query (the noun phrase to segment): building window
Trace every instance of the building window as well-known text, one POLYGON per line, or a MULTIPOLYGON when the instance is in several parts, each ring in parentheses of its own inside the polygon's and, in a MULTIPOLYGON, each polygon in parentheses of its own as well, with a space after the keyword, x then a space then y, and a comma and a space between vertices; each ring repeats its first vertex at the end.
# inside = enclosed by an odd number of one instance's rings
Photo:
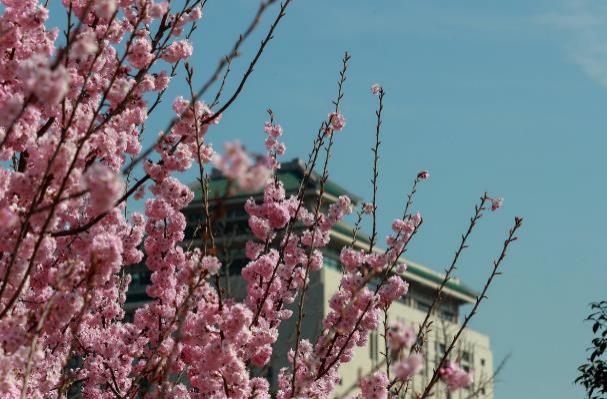
POLYGON ((455 322, 456 320, 456 314, 449 310, 442 310, 441 313, 443 319, 448 321, 455 322))
POLYGON ((485 359, 483 358, 481 358, 480 361, 481 366, 485 366, 485 359))
POLYGON ((241 258, 237 259, 234 259, 229 266, 229 273, 232 275, 239 275, 244 267, 249 263, 249 260, 245 258, 241 258))
POLYGON ((377 362, 379 349, 378 348, 378 333, 373 331, 370 335, 369 343, 370 351, 370 357, 373 363, 377 362))
POLYGON ((418 299, 416 302, 417 308, 423 312, 426 312, 430 310, 431 304, 425 301, 421 300, 418 299))
POLYGON ((247 214, 243 208, 233 208, 229 210, 227 217, 228 220, 232 220, 241 218, 246 217, 247 214))

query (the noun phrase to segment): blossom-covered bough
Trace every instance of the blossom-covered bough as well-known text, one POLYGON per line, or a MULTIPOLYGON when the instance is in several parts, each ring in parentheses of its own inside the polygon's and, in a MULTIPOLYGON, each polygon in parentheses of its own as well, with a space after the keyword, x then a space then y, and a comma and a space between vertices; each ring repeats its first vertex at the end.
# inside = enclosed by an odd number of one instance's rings
MULTIPOLYGON (((386 340, 385 359, 350 391, 366 399, 407 395, 409 380, 422 369, 422 356, 419 349, 431 325, 431 313, 416 333, 410 325, 388 322, 389 305, 407 292, 408 284, 400 277, 406 266, 400 260, 424 220, 410 209, 418 184, 429 177, 427 170, 417 174, 401 217, 395 220, 384 252, 376 251, 378 167, 384 89, 374 84, 371 92, 379 97, 373 162, 372 201, 360 208, 352 240, 353 245, 363 218, 371 218, 373 228, 368 251, 345 246, 340 255, 343 273, 338 292, 330 299, 330 311, 322 322, 322 331, 315 343, 301 337, 304 301, 311 274, 323 267, 322 248, 328 245, 332 226, 354 211, 350 199, 344 195, 328 206, 322 203, 332 150, 347 122, 340 110, 350 55, 344 57, 333 107, 316 132, 298 193, 288 197, 276 174, 286 146, 280 141, 283 133, 270 110, 270 121, 264 126, 266 154, 253 156, 237 141, 229 142, 217 153, 206 136, 240 95, 292 0, 263 0, 252 20, 208 79, 195 88, 194 69, 187 61, 194 49, 190 40, 207 0, 160 1, 152 0, 62 0, 68 20, 60 46, 58 30, 45 27, 49 10, 35 0, 1 0, 3 8, 0 18, 0 180, 0 398, 56 398, 78 395, 87 398, 270 398, 270 383, 256 371, 269 363, 282 321, 296 317, 296 333, 287 368, 280 371, 276 398, 329 398, 339 380, 339 368, 351 360, 355 347, 365 345, 370 332, 379 328, 381 316, 386 340), (246 191, 263 190, 263 201, 248 200, 245 207, 252 238, 245 246, 249 261, 241 273, 248 289, 242 302, 225 296, 219 280, 222 263, 217 254, 208 195, 208 169, 211 164, 223 173, 234 186, 246 191), (181 210, 193 200, 192 190, 173 175, 196 166, 204 204, 200 227, 201 247, 181 247, 187 222, 181 210), (223 93, 234 60, 264 15, 272 9, 277 13, 232 94, 223 93), (172 102, 174 116, 162 132, 145 132, 145 122, 158 107, 170 83, 182 68, 190 91, 172 102), (152 278, 146 294, 153 300, 135 311, 133 321, 126 321, 123 307, 130 280, 129 267, 144 260, 152 278), (305 185, 315 169, 321 169, 321 193, 310 208, 304 204, 305 185), (143 214, 127 210, 127 203, 146 197, 143 214), (159 134, 150 148, 142 149, 143 134, 159 134)), ((450 359, 450 352, 486 294, 522 221, 517 218, 479 298, 445 353, 421 397, 430 397, 438 380, 454 391, 471 383, 471 376, 450 359)), ((468 237, 488 205, 495 211, 503 202, 484 195, 431 307, 436 308, 468 237)))

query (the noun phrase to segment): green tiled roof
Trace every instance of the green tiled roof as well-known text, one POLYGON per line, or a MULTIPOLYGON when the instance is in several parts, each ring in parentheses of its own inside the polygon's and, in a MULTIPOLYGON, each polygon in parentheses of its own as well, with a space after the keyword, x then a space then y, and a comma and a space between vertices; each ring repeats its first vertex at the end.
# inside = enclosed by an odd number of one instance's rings
MULTIPOLYGON (((345 223, 341 222, 340 223, 336 223, 332 228, 333 230, 345 235, 348 236, 352 237, 353 227, 345 223)), ((357 242, 361 242, 365 244, 369 244, 370 241, 367 235, 363 232, 359 231, 357 235, 357 242)))
MULTIPOLYGON (((440 274, 431 271, 422 266, 418 265, 407 260, 403 259, 403 262, 406 262, 408 266, 407 271, 415 275, 439 285, 442 283, 444 276, 440 274)), ((450 279, 445 285, 446 287, 471 298, 475 298, 478 294, 478 293, 456 279, 450 279)), ((333 231, 351 237, 353 229, 352 226, 342 222, 336 224, 332 227, 333 231)), ((363 232, 359 232, 357 236, 357 242, 363 245, 370 243, 368 236, 363 232)), ((339 262, 338 258, 336 261, 339 262)))
MULTIPOLYGON (((412 263, 408 263, 407 271, 424 278, 429 280, 435 283, 440 285, 442 282, 444 277, 427 271, 412 263)), ((467 296, 473 297, 473 298, 479 295, 478 293, 464 284, 456 280, 451 279, 444 285, 448 288, 467 296)))
MULTIPOLYGON (((277 174, 287 193, 293 193, 298 190, 305 171, 304 164, 300 160, 296 159, 290 162, 284 163, 277 174)), ((224 197, 229 183, 227 179, 215 170, 210 179, 209 196, 211 200, 224 197)), ((407 261, 409 273, 436 284, 442 284, 443 276, 416 264, 407 261)), ((360 197, 355 196, 333 181, 327 180, 324 188, 325 192, 334 196, 347 195, 356 203, 361 201, 360 197)), ((452 279, 446 283, 446 287, 469 298, 474 298, 479 294, 456 279, 452 279)), ((237 191, 235 186, 232 186, 229 198, 239 198, 260 195, 262 191, 254 192, 237 191)), ((338 223, 332 227, 335 232, 351 237, 353 227, 343 223, 338 223)), ((320 176, 314 171, 308 182, 307 189, 319 189, 320 176)), ((190 186, 195 194, 195 201, 202 199, 200 185, 196 182, 190 186)), ((368 236, 360 232, 356 240, 364 245, 369 243, 368 236)), ((332 256, 325 262, 330 266, 339 267, 339 259, 332 256)))
MULTIPOLYGON (((432 272, 414 263, 409 262, 403 259, 403 261, 407 263, 407 272, 439 285, 443 282, 443 276, 432 272)), ((479 294, 469 287, 457 280, 451 278, 445 285, 445 287, 471 298, 474 298, 479 294)), ((325 260, 325 264, 335 268, 340 269, 340 262, 338 257, 328 252, 324 252, 325 260)))

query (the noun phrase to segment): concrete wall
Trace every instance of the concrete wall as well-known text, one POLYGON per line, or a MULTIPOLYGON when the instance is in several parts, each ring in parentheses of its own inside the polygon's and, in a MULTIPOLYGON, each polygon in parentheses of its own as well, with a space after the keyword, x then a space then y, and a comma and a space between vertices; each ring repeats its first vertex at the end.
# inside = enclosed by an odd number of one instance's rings
MULTIPOLYGON (((485 382, 493 375, 493 360, 489 338, 481 333, 468 329, 463 334, 451 357, 453 359, 460 358, 462 365, 468 365, 475 372, 475 385, 470 389, 460 391, 449 395, 440 382, 435 391, 434 399, 466 399, 474 392, 479 393, 475 398, 492 399, 493 384, 485 382), (480 385, 484 385, 484 395, 481 391, 480 385)), ((305 312, 302 327, 302 336, 314 343, 321 331, 321 321, 329 311, 328 300, 337 291, 342 274, 333 267, 325 266, 317 273, 312 273, 304 307, 305 312)), ((378 332, 369 341, 365 347, 356 349, 354 359, 340 368, 341 384, 335 389, 335 395, 339 396, 358 381, 359 376, 367 374, 373 367, 383 360, 382 352, 385 346, 382 321, 378 332), (375 340, 377 357, 372 356, 371 340, 375 340)), ((424 347, 425 367, 421 374, 415 378, 408 391, 418 392, 424 388, 429 380, 440 357, 442 344, 449 341, 457 331, 459 324, 441 319, 434 319, 428 341, 424 347)), ((294 346, 295 326, 297 315, 296 307, 299 301, 299 295, 290 307, 294 312, 293 317, 281 324, 278 341, 275 346, 269 367, 257 372, 271 379, 272 386, 276 388, 277 375, 282 367, 288 367, 287 353, 294 346)), ((417 327, 422 323, 426 313, 414 307, 415 300, 403 300, 392 304, 388 316, 388 320, 401 319, 417 327)), ((232 276, 231 281, 231 294, 240 299, 244 296, 245 288, 244 281, 238 276, 232 276)), ((422 295, 415 292, 416 285, 412 283, 409 294, 412 297, 422 295)), ((453 306, 446 297, 447 308, 453 306)), ((419 292, 428 288, 417 286, 419 292)), ((423 295, 430 295, 429 291, 423 295)))

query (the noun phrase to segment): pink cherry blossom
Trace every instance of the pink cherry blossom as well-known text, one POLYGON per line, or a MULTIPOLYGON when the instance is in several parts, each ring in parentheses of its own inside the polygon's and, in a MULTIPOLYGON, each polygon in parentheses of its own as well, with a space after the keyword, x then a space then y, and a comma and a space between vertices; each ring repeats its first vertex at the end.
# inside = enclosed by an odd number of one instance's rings
POLYGON ((351 248, 345 247, 341 249, 340 257, 340 261, 348 271, 353 272, 359 267, 361 266, 364 260, 364 255, 362 251, 353 249, 351 248))
POLYGON ((423 357, 418 353, 413 353, 405 359, 395 363, 392 367, 393 372, 396 378, 402 381, 406 381, 410 379, 417 374, 423 369, 423 357))
POLYGON ((385 284, 381 288, 378 293, 381 301, 384 306, 387 306, 394 301, 397 300, 408 292, 408 284, 402 280, 403 279, 399 276, 394 275, 394 276, 389 277, 385 284))
POLYGON ((362 211, 363 209, 363 213, 367 214, 371 214, 373 213, 374 207, 372 203, 364 203, 363 206, 362 211))
POLYGON ((100 17, 108 19, 116 10, 117 5, 115 0, 97 0, 95 6, 95 11, 100 17))
POLYGON ((154 57, 151 53, 152 45, 149 39, 145 38, 138 38, 134 40, 127 58, 132 65, 136 68, 140 69, 146 67, 153 58, 154 57))
POLYGON ((398 320, 390 323, 388 331, 388 345, 392 351, 398 351, 404 348, 409 348, 415 343, 416 339, 416 335, 414 330, 412 326, 405 324, 402 320, 398 320))
POLYGON ((64 97, 68 90, 69 76, 64 67, 59 67, 53 71, 47 68, 41 68, 38 72, 37 80, 34 86, 34 92, 38 99, 44 103, 51 104, 56 104, 64 97))
POLYGON ((426 180, 430 177, 430 173, 426 170, 422 170, 417 174, 417 178, 420 180, 426 180))
POLYGON ((388 392, 387 388, 389 381, 385 373, 383 372, 377 372, 372 375, 362 380, 361 381, 360 385, 362 397, 364 399, 388 399, 388 392))
POLYGON ((152 4, 149 9, 149 13, 152 18, 160 18, 165 14, 166 14, 169 7, 169 3, 166 1, 160 1, 162 2, 152 4))
MULTIPOLYGON (((192 75, 190 34, 203 13, 204 2, 175 2, 151 0, 62 0, 59 5, 69 16, 71 27, 52 28, 48 9, 37 0, 1 0, 0 35, 0 177, 0 398, 55 398, 74 393, 85 398, 246 398, 257 399, 332 398, 340 381, 340 372, 381 325, 382 315, 408 291, 402 255, 422 221, 420 213, 410 214, 394 221, 383 251, 379 247, 360 249, 361 241, 353 240, 349 246, 333 241, 357 204, 347 195, 332 194, 326 175, 316 174, 331 157, 332 133, 346 127, 339 100, 313 144, 310 160, 302 173, 302 191, 287 189, 281 180, 281 157, 286 151, 283 128, 273 120, 252 130, 251 149, 223 134, 223 147, 213 147, 213 128, 232 115, 230 107, 241 91, 232 92, 231 77, 224 91, 214 97, 227 66, 222 62, 216 76, 207 70, 192 75), (301 337, 288 353, 274 352, 283 322, 298 323, 300 301, 325 266, 326 257, 339 248, 342 271, 315 339, 301 337), (229 206, 242 199, 246 219, 239 220, 235 248, 225 246, 234 238, 222 231, 223 205, 212 185, 225 178, 229 206), (278 371, 277 391, 270 393, 270 381, 259 373, 280 355, 288 366, 278 371), (228 259, 236 253, 241 278, 237 295, 227 289, 228 259), (185 65, 187 87, 171 101, 170 83, 181 80, 185 65), (192 204, 211 175, 210 197, 192 204), (199 87, 210 77, 210 91, 199 87)), ((403 358, 416 339, 411 327, 400 321, 390 324, 387 334, 389 350, 395 358, 392 375, 405 382, 422 369, 422 357, 418 354, 403 358)), ((390 381, 382 370, 357 380, 361 398, 388 398, 390 381)), ((451 391, 471 384, 473 376, 451 362, 440 370, 440 377, 451 391)), ((268 41, 264 43, 244 79, 250 76, 268 41)), ((375 204, 363 204, 362 213, 373 214, 375 204)), ((494 210, 501 206, 502 198, 490 199, 494 210)), ((384 93, 379 85, 372 86, 372 94, 384 93)), ((421 171, 417 178, 424 181, 430 174, 421 171)), ((284 14, 281 8, 272 30, 284 14)))
POLYGON ((175 42, 166 48, 162 55, 162 59, 170 63, 174 63, 180 60, 188 58, 192 55, 193 49, 192 45, 186 40, 180 40, 182 41, 175 42))
POLYGON ((118 175, 107 167, 101 164, 95 164, 86 172, 85 177, 90 194, 92 211, 97 214, 106 211, 112 207, 116 201, 124 191, 124 184, 118 175))
POLYGON ((281 137, 283 133, 282 127, 279 125, 273 125, 268 122, 266 122, 265 126, 264 124, 264 129, 267 134, 271 137, 276 139, 277 138, 281 137))
POLYGON ((255 164, 240 142, 236 141, 230 142, 224 144, 225 154, 221 155, 216 153, 213 155, 212 162, 224 175, 230 179, 234 179, 242 190, 248 192, 254 192, 260 189, 267 182, 271 175, 273 165, 268 158, 258 159, 255 164))
POLYGON ((473 382, 473 375, 471 371, 467 371, 462 368, 457 363, 447 362, 447 364, 439 370, 440 379, 445 382, 449 391, 452 392, 460 389, 469 387, 473 382))
POLYGON ((337 112, 331 112, 328 117, 330 128, 332 132, 335 131, 341 131, 345 126, 345 118, 341 113, 337 112))
POLYGON ((221 263, 218 258, 217 258, 213 256, 206 256, 202 258, 201 263, 201 267, 212 275, 217 274, 217 273, 221 267, 221 263))
POLYGON ((503 206, 503 198, 499 197, 498 197, 491 199, 491 210, 494 211, 495 211, 503 206))

